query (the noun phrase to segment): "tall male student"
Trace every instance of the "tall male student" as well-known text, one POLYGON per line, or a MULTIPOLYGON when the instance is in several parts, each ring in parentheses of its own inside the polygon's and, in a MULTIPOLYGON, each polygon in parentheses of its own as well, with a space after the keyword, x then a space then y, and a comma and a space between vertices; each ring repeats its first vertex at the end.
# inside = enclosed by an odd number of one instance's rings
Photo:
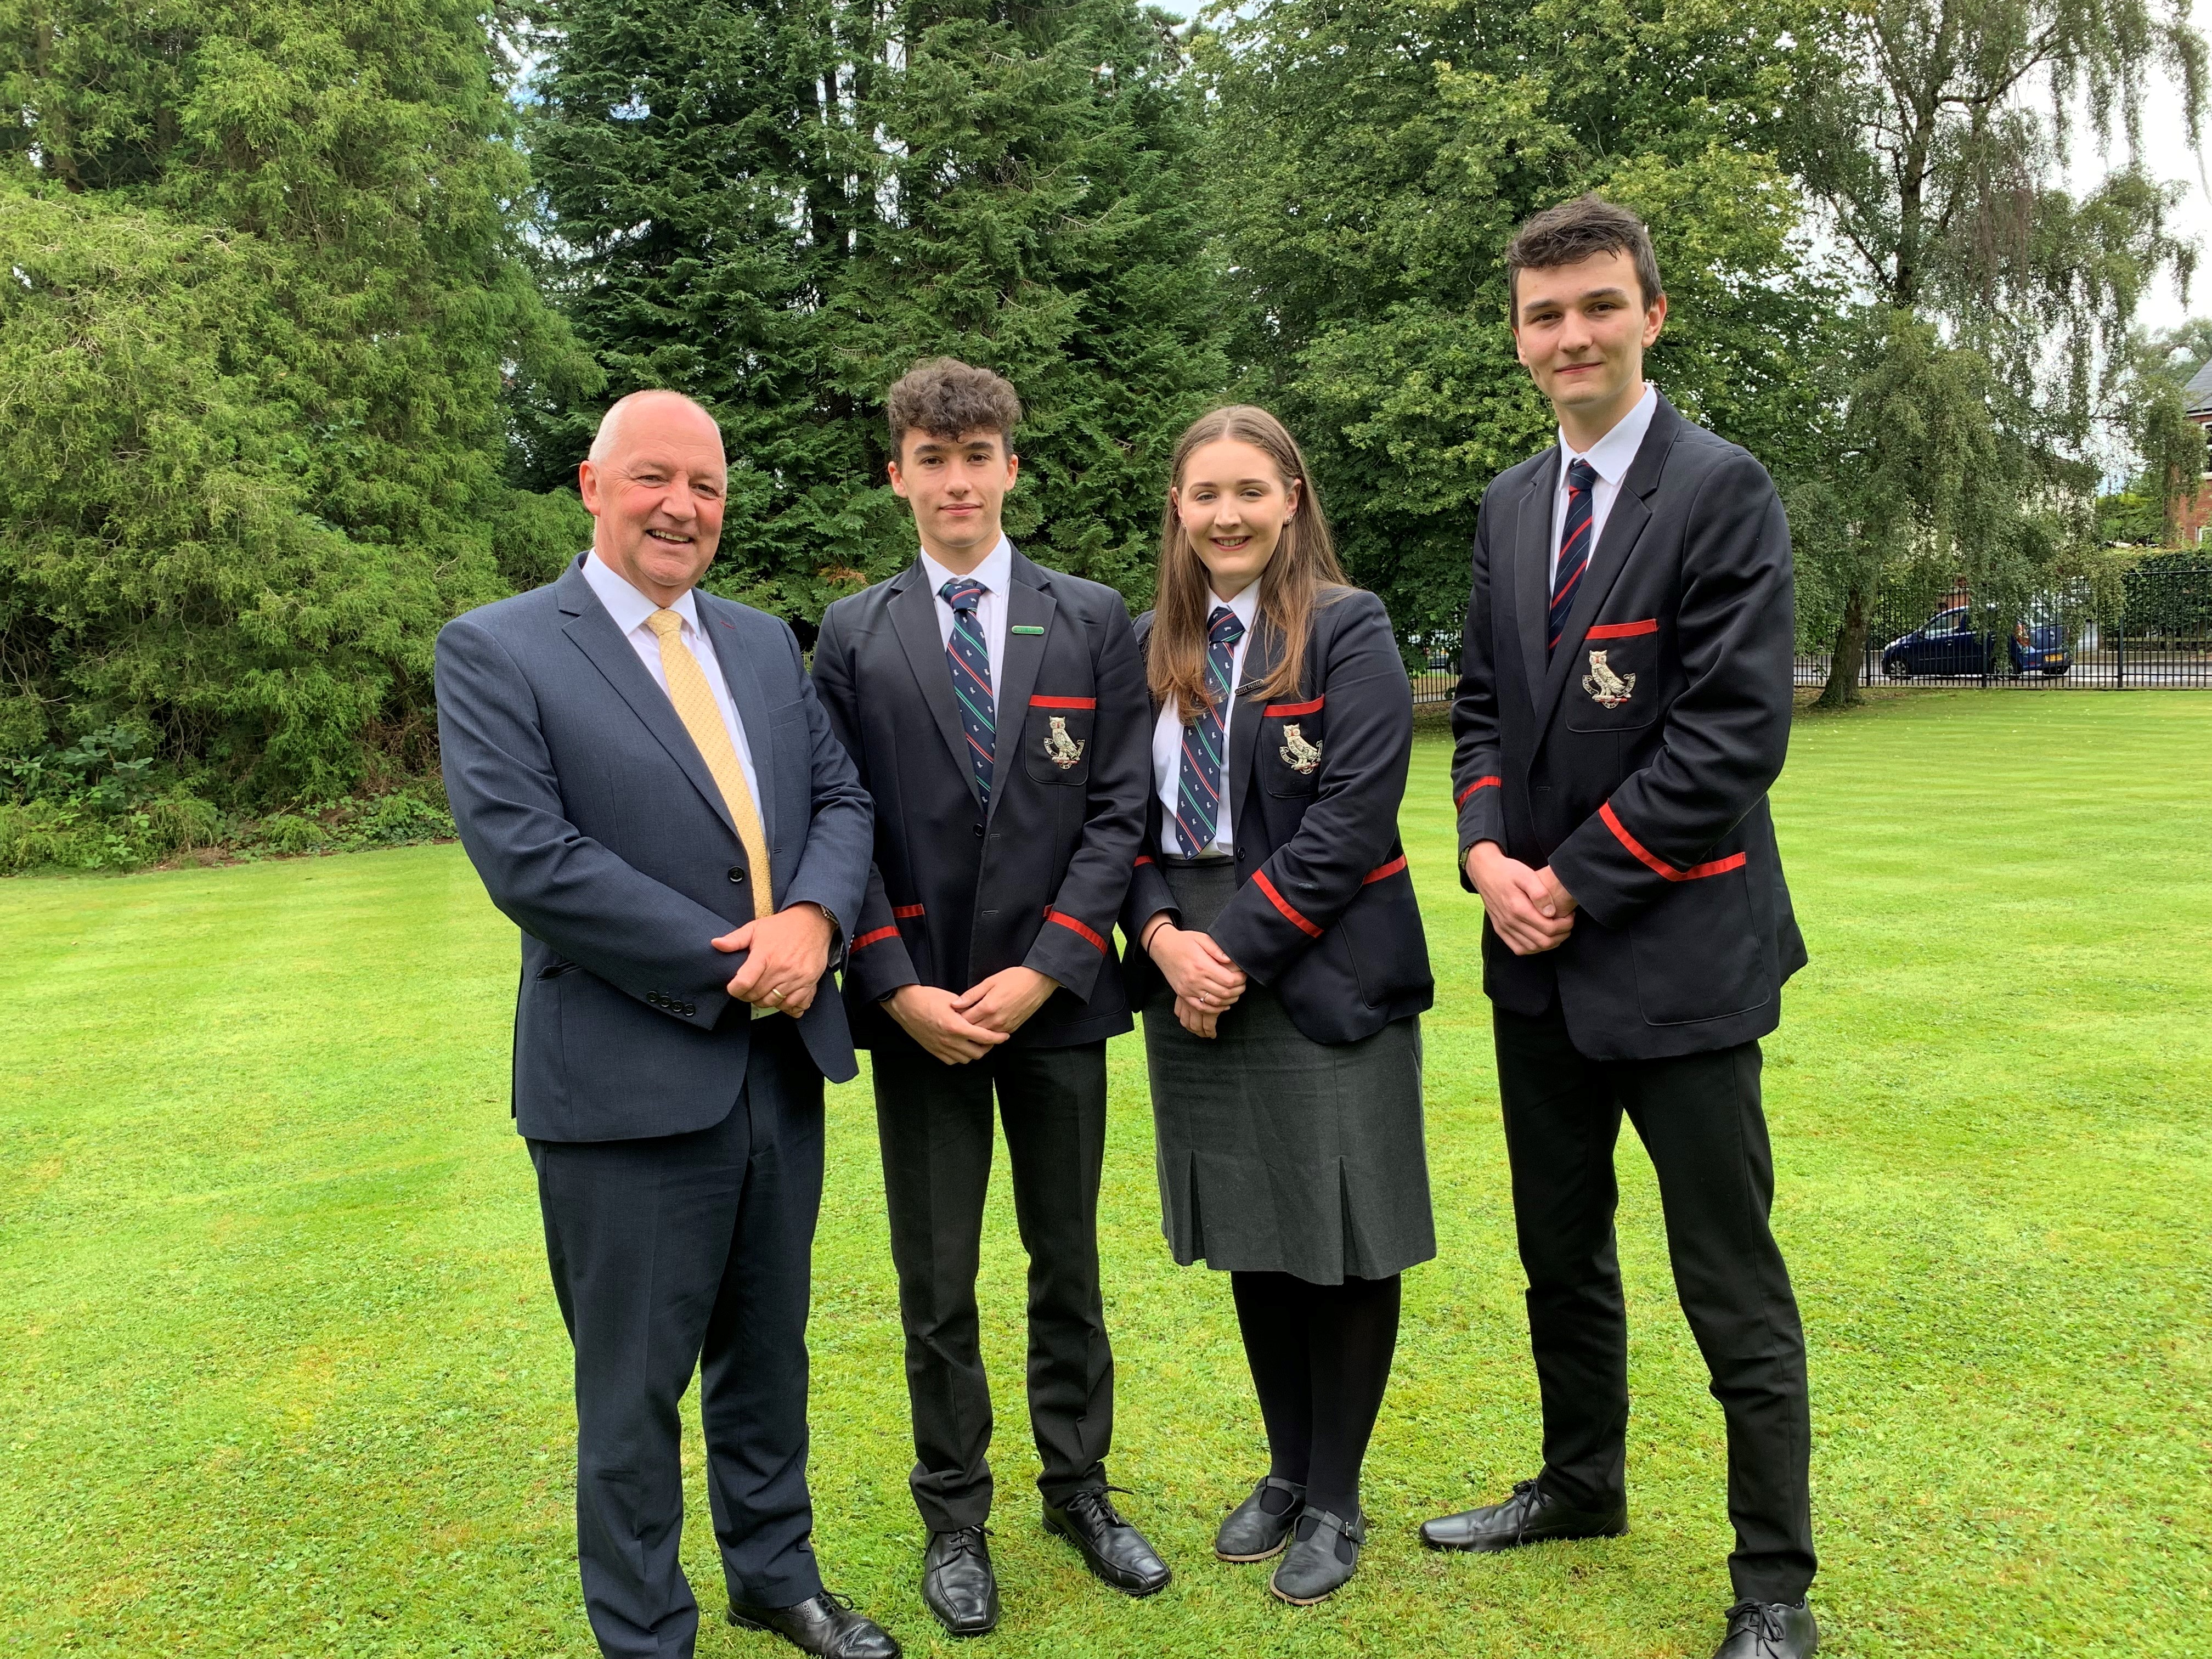
POLYGON ((1774 1169, 1759 1098, 1760 1037, 1778 1024, 1781 984, 1807 959, 1783 877, 1766 795, 1784 760, 1792 700, 1793 596, 1788 525, 1769 477, 1750 454, 1685 420, 1642 374, 1668 313, 1647 229, 1626 210, 1589 196, 1537 215, 1518 231, 1507 256, 1516 354, 1556 410, 1559 444, 1495 480, 1480 508, 1455 728, 1454 775, 1463 880, 1484 904, 1483 954, 1543 1426, 1543 1468, 1502 1502, 1424 1524, 1431 1547, 1483 1551, 1626 1531, 1626 1328, 1613 1231, 1615 1138, 1626 1111, 1656 1168, 1678 1293, 1726 1419, 1735 1602, 1716 1659, 1801 1659, 1819 1644, 1806 1593, 1815 1571, 1808 1480, 1809 1432, 1804 1340, 1789 1276, 1769 1224, 1774 1169))
POLYGON ((829 608, 817 644, 814 675, 824 707, 877 805, 874 859, 844 979, 857 1043, 871 1048, 894 1260, 898 1272, 916 1457, 910 1486, 927 1528, 923 1597, 951 1632, 975 1635, 995 1626, 1000 1606, 983 1528, 992 1505, 990 1401, 979 1352, 975 1282, 996 1101, 1005 1125, 1020 1235, 1030 1258, 1028 1392, 1047 1528, 1072 1540, 1097 1577, 1135 1596, 1162 1589, 1170 1571, 1107 1496, 1113 1382, 1095 1233, 1106 1116, 1105 1039, 1133 1027, 1109 940, 1139 848, 1150 779, 1148 695, 1125 603, 1113 589, 1039 568, 1012 549, 1001 531, 1001 505, 1018 471, 1011 439, 1021 410, 1012 387, 991 372, 940 357, 918 365, 890 390, 890 483, 912 509, 921 550, 900 574, 829 608))
POLYGON ((811 1540, 805 1340, 812 1241, 823 1178, 823 1079, 856 1072, 847 1022, 828 974, 861 902, 870 842, 870 806, 811 689, 792 630, 779 620, 696 589, 718 545, 727 477, 720 431, 707 410, 678 393, 647 391, 611 408, 579 472, 583 501, 597 520, 592 546, 550 585, 472 611, 447 625, 436 642, 436 690, 444 776, 461 840, 495 903, 523 933, 514 1056, 514 1114, 535 1167, 554 1288, 574 1345, 579 1565, 590 1626, 608 1659, 689 1659, 700 1612, 678 1559, 684 1510, 678 1405, 697 1370, 708 1496, 733 1624, 769 1630, 823 1659, 897 1659, 896 1641, 823 1587, 811 1540))

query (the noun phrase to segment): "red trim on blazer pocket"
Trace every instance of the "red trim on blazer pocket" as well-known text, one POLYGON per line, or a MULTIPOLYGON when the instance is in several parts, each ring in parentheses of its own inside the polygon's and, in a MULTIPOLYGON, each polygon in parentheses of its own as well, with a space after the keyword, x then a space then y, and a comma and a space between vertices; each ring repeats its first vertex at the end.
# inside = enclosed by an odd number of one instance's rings
POLYGON ((1474 793, 1485 787, 1502 787, 1502 778, 1496 775, 1487 775, 1476 780, 1457 795, 1455 799, 1455 807, 1463 806, 1465 803, 1474 793))
POLYGON ((1262 711, 1265 717, 1296 717, 1311 714, 1322 711, 1325 702, 1325 694, 1305 702, 1267 704, 1262 711))
POLYGON ((1632 637, 1655 634, 1659 630, 1656 618, 1592 626, 1584 637, 1595 640, 1632 637))
POLYGON ((1048 906, 1044 914, 1044 919, 1071 929, 1103 954, 1109 951, 1108 942, 1095 931, 1077 918, 1048 906))
POLYGON ((853 942, 850 950, 856 951, 884 940, 898 937, 898 928, 894 925, 878 928, 865 933, 853 942))
POLYGON ((925 915, 925 907, 921 904, 908 905, 893 907, 892 913, 895 919, 902 920, 917 918, 925 915))
POLYGON ((1079 697, 1032 696, 1028 705, 1033 708, 1060 708, 1075 710, 1095 710, 1097 705, 1096 697, 1079 697))
POLYGON ((1311 938, 1320 939, 1323 931, 1285 902, 1264 872, 1255 872, 1253 879, 1263 893, 1283 916, 1311 938))
POLYGON ((1407 869, 1407 860, 1406 855, 1401 854, 1395 860, 1374 869, 1363 878, 1363 885, 1380 881, 1407 869))
POLYGON ((1649 868, 1670 882, 1681 882, 1712 877, 1745 866, 1748 858, 1743 851, 1685 870, 1677 870, 1652 854, 1624 828, 1608 803, 1601 804, 1599 815, 1614 836, 1629 852, 1649 868))
POLYGON ((1153 864, 1155 860, 1151 854, 1139 854, 1133 860, 1133 867, 1153 864))

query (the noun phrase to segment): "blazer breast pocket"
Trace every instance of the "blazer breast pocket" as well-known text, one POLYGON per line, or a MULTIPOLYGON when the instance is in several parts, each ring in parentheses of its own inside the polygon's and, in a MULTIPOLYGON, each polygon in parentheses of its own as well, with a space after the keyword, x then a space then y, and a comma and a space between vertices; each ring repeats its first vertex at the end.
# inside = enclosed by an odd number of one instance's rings
POLYGON ((1278 797, 1309 796, 1316 792, 1324 751, 1326 695, 1302 700, 1262 705, 1260 767, 1267 793, 1278 797))
POLYGON ((1087 785, 1091 762, 1091 745, 1097 718, 1097 699, 1094 696, 1038 694, 1031 696, 1022 730, 1022 757, 1028 775, 1036 782, 1050 784, 1087 785))
POLYGON ((1655 618, 1593 625, 1568 668, 1568 683, 1563 696, 1567 728, 1579 732, 1627 731, 1648 725, 1656 718, 1659 702, 1658 667, 1659 623, 1655 618))

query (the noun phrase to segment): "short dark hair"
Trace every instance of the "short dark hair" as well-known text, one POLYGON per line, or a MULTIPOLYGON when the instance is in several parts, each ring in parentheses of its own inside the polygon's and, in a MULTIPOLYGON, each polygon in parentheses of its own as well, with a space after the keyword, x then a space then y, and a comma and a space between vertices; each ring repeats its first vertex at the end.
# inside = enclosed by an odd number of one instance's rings
POLYGON ((1535 214, 1517 229, 1506 253, 1510 313, 1517 323, 1517 278, 1522 270, 1555 268, 1580 262, 1600 253, 1627 252, 1632 258, 1644 306, 1647 308, 1664 294, 1648 228, 1635 213, 1591 193, 1535 214))
POLYGON ((917 362, 890 388, 884 402, 893 453, 902 453, 905 434, 918 428, 933 437, 951 441, 968 432, 986 428, 997 432, 1011 454, 1012 431, 1022 417, 1022 408, 1012 386, 999 374, 945 356, 917 362))

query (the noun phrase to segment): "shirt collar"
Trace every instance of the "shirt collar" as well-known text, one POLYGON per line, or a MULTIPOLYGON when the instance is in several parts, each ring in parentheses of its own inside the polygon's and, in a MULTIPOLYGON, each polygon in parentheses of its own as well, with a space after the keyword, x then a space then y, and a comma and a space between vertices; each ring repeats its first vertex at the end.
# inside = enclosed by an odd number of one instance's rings
POLYGON ((1561 477, 1573 459, 1585 459, 1607 483, 1620 484, 1638 454, 1656 412, 1657 396, 1655 385, 1646 380, 1641 398, 1626 416, 1579 457, 1569 447, 1563 431, 1558 435, 1561 454, 1561 477))
POLYGON ((1244 586, 1235 598, 1224 601, 1209 589, 1207 612, 1209 617, 1216 606, 1226 605, 1243 626, 1248 638, 1255 625, 1259 606, 1261 582, 1255 580, 1244 586))
MULTIPOLYGON (((1002 535, 990 553, 967 577, 979 582, 989 592, 1003 596, 1007 592, 1011 579, 1011 562, 1013 550, 1009 539, 1002 535)), ((957 579, 955 574, 941 565, 923 549, 920 556, 933 596, 940 596, 945 582, 957 579)))
MULTIPOLYGON (((623 635, 627 635, 645 625, 659 606, 604 561, 595 547, 585 558, 581 574, 623 635)), ((700 632, 693 590, 688 589, 671 605, 695 636, 700 632)))

